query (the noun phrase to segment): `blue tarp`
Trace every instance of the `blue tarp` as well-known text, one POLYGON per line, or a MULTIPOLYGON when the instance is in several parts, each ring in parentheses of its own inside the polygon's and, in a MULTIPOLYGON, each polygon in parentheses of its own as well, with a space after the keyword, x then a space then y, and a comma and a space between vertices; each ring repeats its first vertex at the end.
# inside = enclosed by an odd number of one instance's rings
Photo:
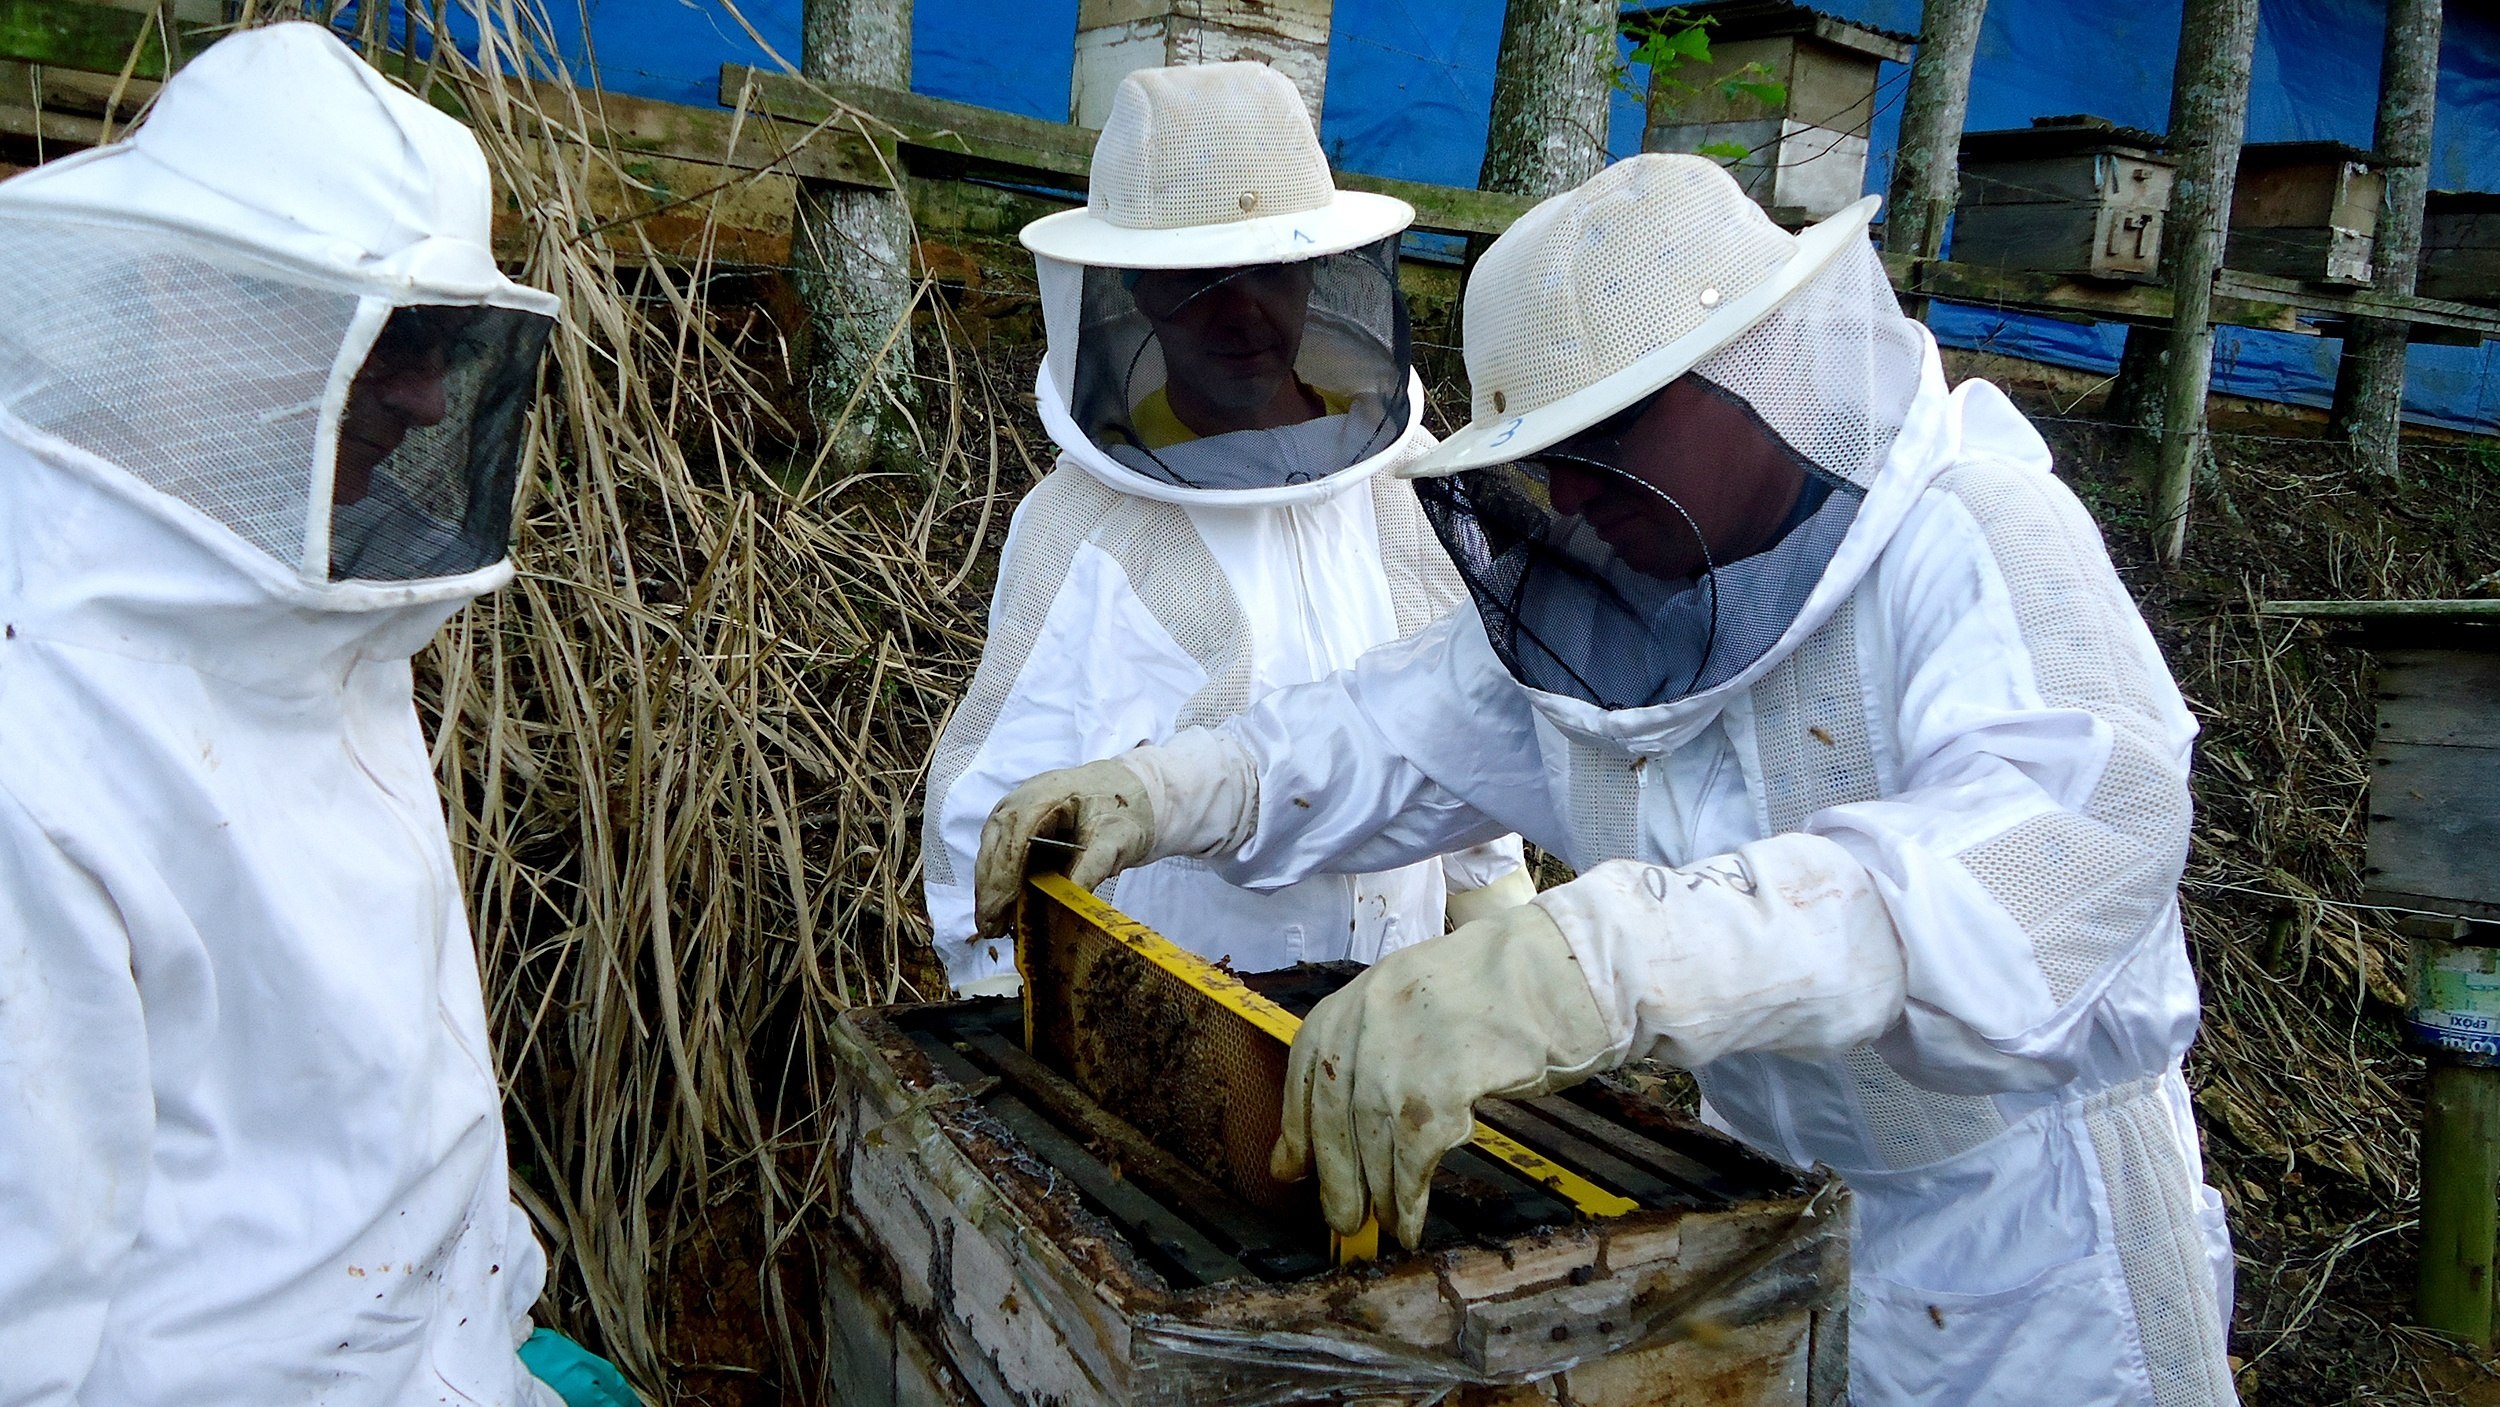
MULTIPOLYGON (((1473 186, 1482 151, 1504 0, 1337 0, 1321 137, 1333 160, 1348 170, 1473 186)), ((2034 116, 2086 112, 2158 131, 2166 125, 2179 19, 2176 4, 2073 5, 2067 0, 1994 0, 1988 11, 1973 77, 1970 128, 2022 127, 2034 116)), ((715 100, 719 65, 796 59, 801 0, 614 0, 581 0, 554 16, 570 59, 618 90, 697 104, 715 100)), ((2371 141, 2384 10, 2382 0, 2267 0, 2260 17, 2248 140, 2332 139, 2366 147, 2371 141)), ((916 0, 914 89, 1051 120, 1067 117, 1076 0, 916 0)), ((2439 188, 2500 191, 2500 18, 2448 7, 2432 177, 2439 188)), ((2332 392, 2336 340, 2225 328, 2218 339, 2215 388, 2235 394, 2323 406, 2332 392)), ((2471 348, 2416 346, 2410 357, 2407 414, 2427 423, 2500 432, 2500 343, 2471 348)), ((2066 365, 2113 368, 2122 331, 1946 306, 1933 319, 1943 340, 2066 365)), ((1886 65, 1880 79, 1868 190, 1883 190, 1907 74, 1901 65, 1886 65)), ((1918 0, 1823 0, 1822 9, 1888 29, 1915 31, 1918 0)), ((1616 100, 1612 137, 1618 154, 1638 149, 1640 108, 1629 96, 1616 100)))

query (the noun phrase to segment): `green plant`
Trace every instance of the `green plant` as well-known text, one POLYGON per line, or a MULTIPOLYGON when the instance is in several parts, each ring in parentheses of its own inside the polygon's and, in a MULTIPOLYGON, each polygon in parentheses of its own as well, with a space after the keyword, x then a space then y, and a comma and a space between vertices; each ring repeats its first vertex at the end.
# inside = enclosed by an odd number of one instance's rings
MULTIPOLYGON (((1614 89, 1647 100, 1664 84, 1667 94, 1680 98, 1702 91, 1703 86, 1678 76, 1690 65, 1709 66, 1713 62, 1708 33, 1717 21, 1711 16, 1696 17, 1679 6, 1623 17, 1620 31, 1632 47, 1611 62, 1610 79, 1614 89), (1632 80, 1633 68, 1647 66, 1647 89, 1632 80)), ((1748 98, 1767 107, 1779 107, 1788 99, 1785 85, 1777 81, 1768 65, 1756 61, 1719 75, 1708 84, 1726 99, 1748 98)), ((1738 141, 1709 142, 1695 151, 1729 166, 1750 156, 1753 150, 1738 141)))

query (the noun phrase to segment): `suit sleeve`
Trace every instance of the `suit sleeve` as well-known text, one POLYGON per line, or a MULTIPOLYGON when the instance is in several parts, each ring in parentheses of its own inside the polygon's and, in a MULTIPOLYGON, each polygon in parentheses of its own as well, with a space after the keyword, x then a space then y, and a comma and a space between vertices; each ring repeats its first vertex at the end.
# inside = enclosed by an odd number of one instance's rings
POLYGON ((0 1406, 72 1407, 98 1351, 112 1286, 134 1240, 151 1164, 153 1117, 148 1039, 133 971, 130 937, 114 904, 96 877, 70 859, 9 793, 0 790, 0 1406))
POLYGON ((2115 1076, 2163 1067, 2197 1018, 2176 905, 2191 821, 2188 775, 2195 725, 2083 506, 2055 479, 2026 465, 1979 462, 1946 474, 1895 540, 1877 580, 1876 695, 1889 703, 1904 774, 1886 799, 1834 808, 1809 819, 1805 828, 1842 846, 1868 870, 1900 937, 1909 967, 1905 1018, 1877 1047, 1907 1077, 1935 1088, 1974 1093, 2055 1086, 2098 1060, 2115 1076))
POLYGON ((1207 674, 1138 597, 1119 562, 1091 542, 1076 545, 1064 575, 1004 570, 983 660, 933 754, 924 829, 926 893, 940 958, 957 988, 1012 969, 1012 945, 1005 940, 974 940, 974 864, 983 822, 1008 790, 1043 772, 1093 761, 1170 737, 1180 705, 1206 684, 1207 674))

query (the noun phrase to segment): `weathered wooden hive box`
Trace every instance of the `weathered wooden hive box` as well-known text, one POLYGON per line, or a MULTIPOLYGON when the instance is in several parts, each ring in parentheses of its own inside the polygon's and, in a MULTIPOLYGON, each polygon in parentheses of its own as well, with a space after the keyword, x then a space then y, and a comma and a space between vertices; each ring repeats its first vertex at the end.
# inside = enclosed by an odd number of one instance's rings
POLYGON ((1079 126, 1100 129, 1108 117, 1113 97, 1125 75, 1140 68, 1246 60, 1269 65, 1296 83, 1317 125, 1323 103, 1334 0, 1079 0, 1071 93, 1071 120, 1079 126))
MULTIPOLYGON (((1045 1404, 1508 1403, 1830 1405, 1845 1400, 1848 1205, 1838 1182, 1766 1161, 1623 1083, 1585 1086, 1562 1097, 1502 1106, 1502 1127, 1642 1202, 1632 1215, 1595 1222, 1469 1149, 1452 1154, 1436 1179, 1429 1234, 1422 1251, 1336 1267, 1315 1207, 1270 1214, 1217 1191, 1197 1169, 1161 1152, 1022 1049, 1020 1004, 993 1000, 856 1011, 837 1025, 832 1140, 842 1198, 829 1306, 835 1381, 846 1404, 1045 1404)), ((1173 1089, 1173 1101, 1223 1099, 1222 1091, 1173 1089)))
POLYGON ((2383 603, 2380 615, 2357 617, 2376 664, 2377 728, 2373 747, 2365 880, 2371 901, 2410 911, 2453 915, 2485 922, 2500 921, 2500 602, 2426 603, 2447 613, 2430 614, 2425 603, 2383 603))
POLYGON ((1770 0, 1727 0, 1681 7, 1672 23, 1709 19, 1710 58, 1651 85, 1643 143, 1648 152, 1689 152, 1740 147, 1746 154, 1731 166, 1746 192, 1779 222, 1792 227, 1823 219, 1862 197, 1880 63, 1909 61, 1914 37, 1859 25, 1807 7, 1770 0), (1722 89, 1723 81, 1748 72, 1785 90, 1779 101, 1722 89))
POLYGON ((2346 286, 2366 286, 2372 281, 2375 232, 2384 194, 2383 157, 2338 142, 2307 141, 2247 144, 2242 149, 2234 191, 2224 264, 2228 268, 2346 286))
POLYGON ((2174 179, 2174 165, 2160 153, 2162 139, 2093 116, 2038 118, 2030 128, 1967 133, 1960 145, 1960 182, 1950 254, 1955 263, 2107 280, 2150 281, 2159 277, 2164 223, 2174 179))
POLYGON ((2433 191, 2426 198, 2423 241, 2416 291, 2422 297, 2500 307, 2500 193, 2433 191))

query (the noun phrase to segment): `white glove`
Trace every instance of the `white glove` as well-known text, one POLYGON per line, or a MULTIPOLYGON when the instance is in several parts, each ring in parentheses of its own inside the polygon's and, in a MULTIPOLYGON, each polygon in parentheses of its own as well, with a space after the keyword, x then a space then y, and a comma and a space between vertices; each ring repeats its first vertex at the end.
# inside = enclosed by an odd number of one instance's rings
POLYGON ((1572 1083, 1621 1059, 1567 941, 1546 911, 1531 905, 1510 908, 1448 934, 1393 952, 1318 1005, 1296 1035, 1289 1062, 1280 1138, 1270 1168, 1280 1180, 1300 1179, 1317 1163, 1323 1212, 1339 1234, 1351 1234, 1374 1215, 1412 1249, 1421 1237, 1432 1171, 1444 1154, 1473 1136, 1473 1105, 1483 1097, 1532 1097, 1572 1083))
POLYGON ((1195 727, 1177 734, 1169 744, 1136 748, 1120 757, 1042 774, 1020 785, 999 802, 985 822, 975 863, 976 933, 984 937, 1008 936, 1036 838, 1062 841, 1074 849, 1065 866, 1071 882, 1090 890, 1119 872, 1175 855, 1209 855, 1246 845, 1256 821, 1257 785, 1255 766, 1245 748, 1227 736, 1195 727))
POLYGON ((1288 1066, 1282 1134, 1270 1168, 1279 1179, 1302 1177, 1316 1161, 1324 1214, 1342 1235, 1375 1213, 1411 1248, 1420 1236, 1432 1169, 1444 1153, 1469 1138, 1476 1099, 1540 1095, 1643 1054, 1693 1069, 1730 1053, 1760 1051, 1818 1059, 1875 1039, 1900 1018, 1906 998, 1906 959, 1889 915, 1864 867, 1830 839, 1791 833, 1679 869, 1614 860, 1516 907, 1390 955, 1319 1005, 1300 1030, 1288 1066))
POLYGON ((1022 979, 1020 971, 1010 968, 985 978, 954 986, 952 994, 955 1000, 967 1000, 986 997, 1014 997, 1022 993, 1022 979))
POLYGON ((1533 877, 1524 865, 1513 869, 1491 882, 1475 888, 1450 892, 1447 897, 1445 910, 1449 926, 1456 928, 1530 902, 1538 893, 1533 877))

